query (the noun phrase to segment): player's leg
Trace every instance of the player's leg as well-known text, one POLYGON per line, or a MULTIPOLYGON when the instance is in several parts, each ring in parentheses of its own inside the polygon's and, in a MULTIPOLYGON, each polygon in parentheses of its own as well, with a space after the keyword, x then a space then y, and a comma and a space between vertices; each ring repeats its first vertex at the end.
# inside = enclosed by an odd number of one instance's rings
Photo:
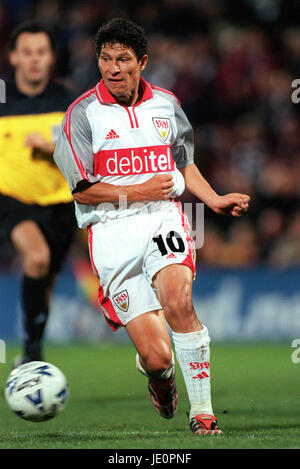
POLYGON ((159 375, 171 366, 172 362, 172 352, 171 345, 167 328, 163 315, 161 311, 154 311, 145 313, 132 320, 125 326, 126 330, 136 349, 139 355, 140 362, 143 368, 147 373, 155 375, 155 374, 159 375))
POLYGON ((170 418, 175 414, 177 403, 177 393, 175 384, 171 345, 167 326, 161 311, 161 306, 147 276, 143 271, 144 256, 149 242, 149 233, 145 228, 149 222, 149 217, 141 214, 134 218, 128 217, 104 227, 99 224, 90 227, 88 236, 90 257, 93 270, 100 280, 99 285, 99 302, 102 313, 110 326, 114 330, 124 325, 138 353, 137 362, 137 369, 149 378, 148 387, 152 403, 163 417, 170 418))
POLYGON ((183 374, 191 406, 190 413, 190 425, 193 432, 199 434, 216 434, 221 433, 213 413, 211 398, 210 373, 210 351, 209 347, 210 339, 207 328, 201 324, 195 312, 192 301, 192 289, 193 273, 186 265, 174 264, 163 268, 154 276, 153 281, 158 293, 158 297, 164 311, 165 316, 172 330, 172 336, 175 346, 176 356, 183 374))
POLYGON ((173 332, 187 333, 201 330, 203 327, 195 312, 192 300, 192 290, 193 274, 190 268, 185 265, 177 264, 173 264, 165 267, 155 274, 153 278, 153 283, 157 290, 159 301, 163 308, 165 317, 173 332))
POLYGON ((176 414, 178 398, 175 380, 175 370, 171 344, 167 327, 162 311, 152 311, 141 315, 132 320, 125 326, 128 334, 134 345, 137 351, 136 362, 137 369, 143 374, 148 377, 148 390, 151 401, 161 416, 168 419, 172 418, 176 414))
POLYGON ((22 300, 24 311, 25 340, 23 361, 41 360, 42 356, 41 343, 48 315, 50 291, 54 280, 49 274, 51 258, 50 248, 42 232, 39 227, 34 221, 28 220, 19 223, 12 229, 11 236, 12 243, 17 251, 20 255, 23 269, 22 294, 22 300))

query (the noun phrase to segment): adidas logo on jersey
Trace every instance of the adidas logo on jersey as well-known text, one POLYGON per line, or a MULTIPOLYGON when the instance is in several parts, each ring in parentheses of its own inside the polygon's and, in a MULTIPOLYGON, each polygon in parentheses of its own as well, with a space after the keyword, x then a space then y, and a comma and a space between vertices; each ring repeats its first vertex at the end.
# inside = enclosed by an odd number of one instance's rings
POLYGON ((167 259, 172 258, 176 258, 176 256, 172 253, 168 255, 167 258, 167 259))
POLYGON ((111 131, 106 135, 105 140, 109 140, 119 138, 119 136, 112 128, 111 131))

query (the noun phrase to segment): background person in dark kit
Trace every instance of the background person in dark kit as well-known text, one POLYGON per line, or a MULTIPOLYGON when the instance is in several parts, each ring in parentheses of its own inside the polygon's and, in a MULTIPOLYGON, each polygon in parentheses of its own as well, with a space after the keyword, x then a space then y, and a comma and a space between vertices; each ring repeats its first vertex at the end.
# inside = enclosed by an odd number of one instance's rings
POLYGON ((75 230, 75 220, 73 200, 69 189, 53 159, 57 131, 62 121, 65 112, 73 97, 67 88, 50 80, 50 72, 55 60, 55 45, 51 31, 41 24, 32 22, 19 25, 12 33, 10 41, 9 61, 14 68, 14 77, 7 85, 6 103, 0 106, 0 236, 10 240, 15 250, 20 256, 23 270, 22 289, 22 305, 24 312, 25 337, 22 355, 15 359, 14 366, 30 361, 43 359, 42 348, 42 341, 48 316, 50 295, 57 275, 73 238, 75 230))

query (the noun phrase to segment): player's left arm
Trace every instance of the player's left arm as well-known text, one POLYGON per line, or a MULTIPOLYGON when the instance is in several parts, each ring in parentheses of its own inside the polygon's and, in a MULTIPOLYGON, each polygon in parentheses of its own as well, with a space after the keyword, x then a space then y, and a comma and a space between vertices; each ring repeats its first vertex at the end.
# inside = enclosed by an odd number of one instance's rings
POLYGON ((221 196, 217 194, 200 172, 194 162, 194 143, 193 130, 191 125, 180 105, 173 99, 174 113, 177 130, 176 138, 172 150, 173 157, 177 166, 184 178, 186 189, 207 205, 214 211, 219 214, 230 214, 238 218, 242 213, 247 211, 250 198, 248 195, 237 193, 232 193, 221 196))
POLYGON ((239 217, 248 210, 250 198, 248 195, 239 193, 230 193, 222 196, 218 195, 203 176, 195 164, 193 163, 181 169, 180 170, 185 180, 186 189, 207 205, 214 211, 219 214, 231 214, 232 216, 239 217))

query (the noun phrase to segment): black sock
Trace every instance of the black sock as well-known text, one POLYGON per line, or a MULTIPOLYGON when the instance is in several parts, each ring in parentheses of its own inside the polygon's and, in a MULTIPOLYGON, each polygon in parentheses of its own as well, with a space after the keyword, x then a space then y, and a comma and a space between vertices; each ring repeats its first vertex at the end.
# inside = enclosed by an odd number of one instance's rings
POLYGON ((49 284, 49 278, 48 276, 37 279, 24 275, 22 286, 22 295, 24 314, 25 342, 24 351, 24 355, 32 360, 42 360, 42 341, 49 311, 47 297, 47 288, 49 284))

